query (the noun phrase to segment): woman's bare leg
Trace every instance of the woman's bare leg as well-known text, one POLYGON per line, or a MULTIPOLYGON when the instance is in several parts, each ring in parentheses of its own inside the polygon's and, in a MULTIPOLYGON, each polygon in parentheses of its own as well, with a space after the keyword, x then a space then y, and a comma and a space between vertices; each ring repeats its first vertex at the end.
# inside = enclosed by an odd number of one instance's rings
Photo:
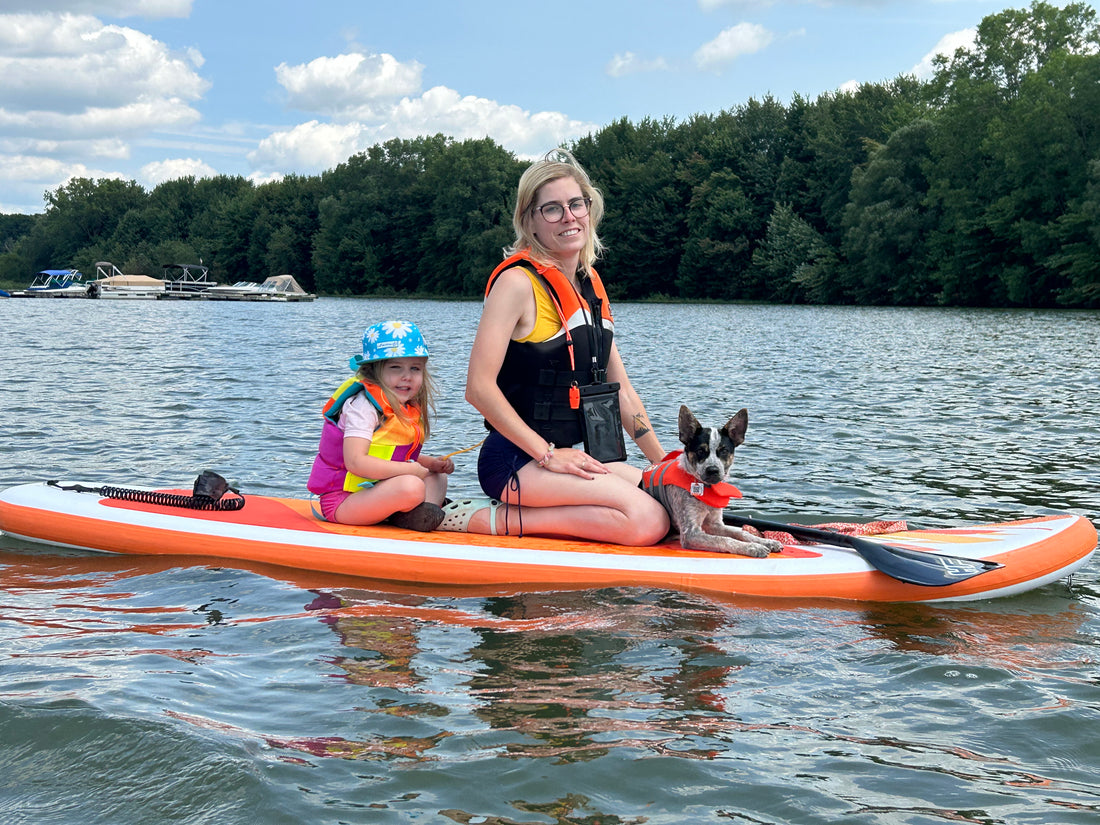
MULTIPOLYGON (((575 537, 631 545, 652 545, 666 536, 669 529, 668 515, 659 502, 637 487, 640 471, 628 465, 607 465, 611 472, 588 479, 573 475, 550 472, 530 462, 518 471, 519 492, 506 488, 501 498, 510 506, 497 512, 496 529, 498 534, 518 535, 521 518, 523 534, 575 537)), ((468 532, 487 534, 491 532, 489 508, 474 514, 468 532)))

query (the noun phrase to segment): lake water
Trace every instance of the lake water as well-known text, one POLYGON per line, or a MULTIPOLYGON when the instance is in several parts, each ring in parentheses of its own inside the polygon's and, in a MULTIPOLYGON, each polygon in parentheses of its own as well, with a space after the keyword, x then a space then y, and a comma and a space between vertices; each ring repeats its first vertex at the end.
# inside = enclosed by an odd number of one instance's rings
MULTIPOLYGON (((953 606, 770 602, 627 588, 485 597, 395 587, 378 582, 200 560, 94 556, 0 541, 0 823, 457 823, 479 825, 674 823, 1095 823, 1100 821, 1100 572, 1096 561, 1076 576, 1022 596, 953 606)), ((744 405, 751 425, 734 473, 748 507, 774 512, 908 519, 914 525, 949 526, 1065 511, 1100 519, 1098 444, 1100 313, 625 304, 616 306, 621 352, 667 449, 675 446, 676 410, 687 402, 705 422, 718 423, 744 405)), ((340 380, 366 324, 389 317, 418 321, 429 341, 441 401, 431 449, 440 454, 477 444, 485 429, 462 398, 465 363, 479 310, 477 303, 323 299, 309 304, 0 300, 0 487, 55 477, 99 484, 189 486, 201 469, 215 468, 248 494, 302 495, 318 434, 317 408, 340 380)), ((456 457, 455 492, 477 492, 472 451, 456 457)))

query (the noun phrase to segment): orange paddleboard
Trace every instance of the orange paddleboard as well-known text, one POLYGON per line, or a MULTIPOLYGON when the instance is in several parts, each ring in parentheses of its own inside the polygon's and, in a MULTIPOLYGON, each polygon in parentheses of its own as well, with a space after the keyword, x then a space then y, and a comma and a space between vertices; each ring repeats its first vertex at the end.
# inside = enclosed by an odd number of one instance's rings
POLYGON ((77 492, 41 482, 12 487, 0 493, 0 532, 28 541, 105 553, 216 557, 395 582, 462 587, 493 587, 516 591, 562 590, 612 586, 646 586, 761 597, 911 602, 978 600, 1021 593, 1064 578, 1085 565, 1097 547, 1097 531, 1087 519, 1074 515, 1045 516, 1021 521, 949 529, 913 530, 865 540, 922 551, 997 562, 1004 566, 946 586, 934 587, 905 583, 876 570, 849 548, 824 544, 791 546, 764 559, 683 550, 673 541, 650 547, 632 547, 553 538, 490 536, 445 532, 417 533, 386 525, 361 527, 332 524, 313 517, 309 500, 248 496, 246 505, 238 511, 200 511, 107 498, 96 492, 77 492))

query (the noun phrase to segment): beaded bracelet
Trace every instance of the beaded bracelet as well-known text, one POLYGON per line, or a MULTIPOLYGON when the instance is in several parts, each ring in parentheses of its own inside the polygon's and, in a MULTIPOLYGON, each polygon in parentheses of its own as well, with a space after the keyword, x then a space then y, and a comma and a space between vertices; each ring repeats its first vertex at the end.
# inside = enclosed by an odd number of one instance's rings
POLYGON ((537 460, 538 466, 545 468, 548 463, 552 460, 555 448, 554 442, 549 442, 547 451, 541 459, 537 460))

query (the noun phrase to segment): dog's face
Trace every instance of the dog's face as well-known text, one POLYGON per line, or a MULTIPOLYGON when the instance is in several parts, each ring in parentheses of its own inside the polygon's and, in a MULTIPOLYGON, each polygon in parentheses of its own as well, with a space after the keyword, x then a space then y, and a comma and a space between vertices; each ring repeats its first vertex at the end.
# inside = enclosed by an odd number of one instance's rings
POLYGON ((748 421, 747 409, 741 409, 721 428, 703 427, 686 405, 682 405, 679 414, 679 439, 684 445, 683 455, 687 470, 704 484, 710 485, 724 480, 733 464, 735 447, 743 443, 748 421))

